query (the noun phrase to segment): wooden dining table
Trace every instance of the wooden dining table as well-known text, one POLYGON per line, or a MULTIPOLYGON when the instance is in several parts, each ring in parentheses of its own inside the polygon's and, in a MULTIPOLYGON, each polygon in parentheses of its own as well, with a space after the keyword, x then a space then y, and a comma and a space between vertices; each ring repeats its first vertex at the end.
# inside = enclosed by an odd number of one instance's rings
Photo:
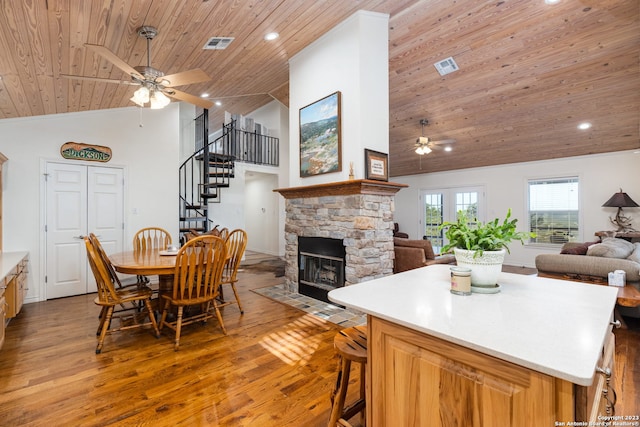
MULTIPOLYGON (((111 254, 109 258, 115 270, 120 273, 127 274, 148 276, 149 275, 158 275, 159 279, 159 297, 164 294, 168 294, 172 292, 176 259, 176 255, 161 255, 167 251, 161 251, 157 250, 133 251, 128 251, 111 254)), ((226 262, 229 260, 230 254, 227 254, 226 262)))
POLYGON ((160 255, 166 251, 152 250, 144 251, 128 251, 111 254, 109 258, 115 270, 120 273, 127 274, 148 276, 149 275, 158 275, 159 279, 159 295, 170 293, 173 287, 174 273, 176 261, 176 255, 160 255))

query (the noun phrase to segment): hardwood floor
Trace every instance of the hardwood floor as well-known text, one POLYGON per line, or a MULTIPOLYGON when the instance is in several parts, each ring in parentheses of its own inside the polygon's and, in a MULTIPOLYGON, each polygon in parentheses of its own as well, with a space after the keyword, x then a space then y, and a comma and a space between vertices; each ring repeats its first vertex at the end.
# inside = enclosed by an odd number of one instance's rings
POLYGON ((0 425, 67 426, 129 425, 276 426, 325 426, 329 416, 330 405, 329 394, 334 383, 337 360, 334 355, 333 338, 339 327, 301 311, 255 294, 250 289, 273 285, 282 281, 271 273, 254 274, 243 271, 238 284, 246 314, 241 317, 236 306, 224 307, 224 319, 229 335, 224 337, 216 321, 183 328, 180 351, 174 353, 171 334, 166 328, 158 340, 147 330, 134 330, 108 336, 101 355, 94 354, 99 308, 93 304, 93 296, 80 296, 25 305, 23 311, 9 325, 5 344, 0 354, 0 425))
MULTIPOLYGON (((330 405, 329 396, 335 380, 336 362, 333 347, 333 337, 340 327, 311 315, 256 294, 250 290, 274 285, 283 281, 272 274, 248 271, 240 272, 239 289, 245 312, 242 317, 235 306, 224 307, 224 318, 229 335, 224 337, 216 321, 187 327, 182 332, 180 351, 174 352, 169 329, 158 340, 147 330, 128 331, 107 337, 102 354, 95 354, 98 307, 93 304, 93 296, 80 296, 25 305, 22 312, 9 325, 5 344, 0 353, 0 425, 13 426, 175 426, 325 426, 329 416, 330 405)), ((617 330, 616 360, 618 401, 616 413, 622 415, 640 414, 640 348, 640 325, 632 322, 630 330, 617 330)), ((351 377, 356 380, 358 375, 355 369, 351 377)))

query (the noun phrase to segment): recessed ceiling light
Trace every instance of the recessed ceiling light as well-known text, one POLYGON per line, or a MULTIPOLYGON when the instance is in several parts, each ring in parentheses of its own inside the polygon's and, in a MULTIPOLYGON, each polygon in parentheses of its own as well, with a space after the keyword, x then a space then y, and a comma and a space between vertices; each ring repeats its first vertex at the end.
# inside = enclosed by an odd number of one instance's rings
POLYGON ((591 123, 587 122, 583 122, 578 125, 578 129, 582 130, 586 130, 592 127, 591 123))
POLYGON ((545 0, 545 4, 551 5, 556 4, 560 2, 560 0, 545 0))
POLYGON ((217 106, 221 106, 222 104, 222 102, 220 101, 216 101, 213 103, 217 106))
POLYGON ((275 40, 275 39, 279 38, 279 34, 276 32, 269 32, 271 33, 267 33, 264 37, 264 40, 269 41, 275 40))
POLYGON ((452 147, 451 146, 447 146, 443 149, 447 152, 451 152, 452 151, 452 147))
POLYGON ((207 93, 203 93, 199 96, 202 98, 208 98, 209 96, 209 94, 207 93))

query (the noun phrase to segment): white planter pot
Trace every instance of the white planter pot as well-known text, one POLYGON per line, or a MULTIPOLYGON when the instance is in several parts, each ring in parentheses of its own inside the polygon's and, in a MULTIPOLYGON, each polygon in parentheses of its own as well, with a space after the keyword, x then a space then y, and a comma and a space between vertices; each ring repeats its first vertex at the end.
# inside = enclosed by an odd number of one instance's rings
POLYGON ((498 275, 500 274, 506 253, 505 249, 497 251, 484 251, 482 255, 474 258, 475 251, 456 248, 453 249, 458 266, 471 268, 471 285, 477 287, 496 287, 498 275))

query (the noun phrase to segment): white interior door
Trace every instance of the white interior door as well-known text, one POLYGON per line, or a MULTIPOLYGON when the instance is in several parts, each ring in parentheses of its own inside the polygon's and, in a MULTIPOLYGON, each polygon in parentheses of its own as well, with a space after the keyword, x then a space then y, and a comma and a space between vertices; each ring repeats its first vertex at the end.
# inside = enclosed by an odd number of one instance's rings
POLYGON ((95 281, 88 267, 86 256, 86 251, 82 237, 93 231, 99 237, 107 252, 121 251, 123 246, 123 169, 59 163, 47 163, 46 199, 46 299, 96 292, 95 281))
MULTIPOLYGON (((107 254, 123 251, 124 221, 123 180, 123 170, 115 168, 95 167, 89 166, 88 170, 87 189, 87 230, 94 233, 100 241, 107 254)), ((87 293, 96 292, 97 288, 92 274, 88 274, 87 293)))

